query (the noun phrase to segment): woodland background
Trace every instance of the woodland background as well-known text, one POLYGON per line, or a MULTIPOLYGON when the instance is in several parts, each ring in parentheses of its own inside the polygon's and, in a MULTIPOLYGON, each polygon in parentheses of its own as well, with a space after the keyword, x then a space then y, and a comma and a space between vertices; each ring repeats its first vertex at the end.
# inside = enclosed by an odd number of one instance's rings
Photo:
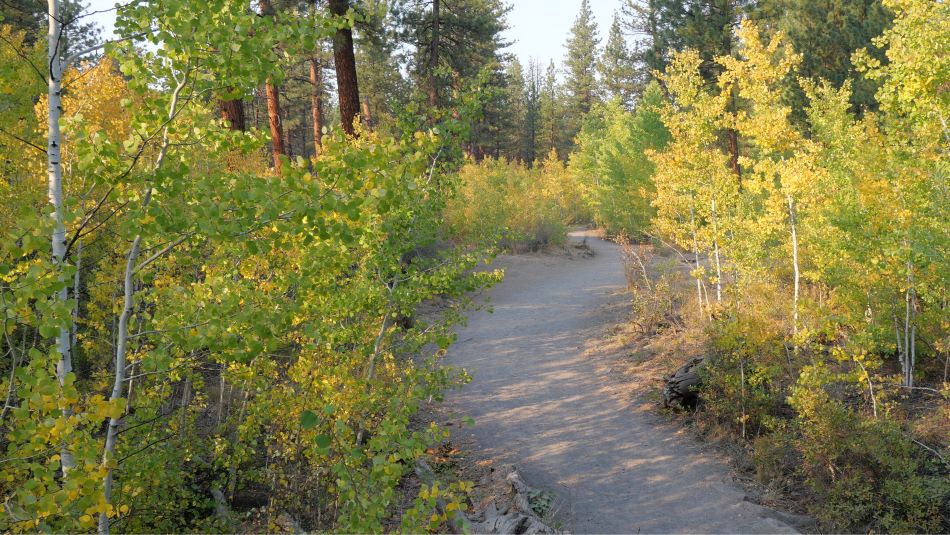
POLYGON ((445 429, 410 425, 419 406, 466 382, 466 373, 439 365, 474 292, 498 281, 502 273, 473 269, 501 250, 518 252, 559 245, 570 225, 596 224, 628 245, 632 320, 650 336, 666 331, 697 340, 706 356, 700 420, 726 433, 750 454, 761 477, 799 495, 828 531, 943 531, 950 527, 950 313, 947 301, 950 243, 950 5, 932 0, 623 0, 602 43, 587 1, 582 0, 561 65, 522 64, 505 50, 506 4, 500 0, 161 1, 120 4, 114 41, 104 44, 76 1, 0 1, 0 278, 1 528, 5 531, 258 531, 279 529, 288 514, 307 531, 445 530, 446 511, 468 508, 466 482, 425 486, 407 511, 398 509, 398 484, 425 450, 447 437, 445 429), (689 267, 649 271, 642 257, 662 250, 689 267), (417 314, 437 302, 438 314, 417 314))

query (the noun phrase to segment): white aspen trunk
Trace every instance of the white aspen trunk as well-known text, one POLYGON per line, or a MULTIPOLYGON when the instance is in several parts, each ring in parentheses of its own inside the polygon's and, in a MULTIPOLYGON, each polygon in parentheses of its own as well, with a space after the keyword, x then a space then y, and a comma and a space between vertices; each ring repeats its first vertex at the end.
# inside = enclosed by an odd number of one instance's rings
POLYGON ((799 349, 797 339, 799 324, 799 305, 800 283, 800 274, 797 231, 796 218, 793 199, 790 193, 786 197, 788 205, 791 235, 794 277, 793 312, 793 336, 794 344, 793 346, 796 356, 799 349))
MULTIPOLYGON (((690 209, 691 219, 691 228, 693 241, 694 263, 696 269, 699 270, 699 262, 698 245, 697 232, 695 218, 695 210, 692 204, 690 209)), ((697 297, 697 301, 700 315, 703 315, 704 309, 703 302, 702 283, 700 279, 696 276, 697 297)))
MULTIPOLYGON (((51 239, 53 263, 60 271, 64 267, 66 248, 64 220, 61 149, 62 139, 59 123, 62 111, 61 97, 63 64, 60 54, 60 39, 62 34, 60 5, 59 0, 48 0, 48 132, 47 157, 48 169, 48 197, 54 211, 55 224, 51 239)), ((57 338, 57 350, 60 356, 56 366, 56 376, 61 387, 65 385, 67 375, 72 371, 71 352, 71 327, 65 326, 60 328, 57 338)), ((65 476, 75 465, 72 455, 64 445, 60 453, 62 470, 65 476)), ((65 285, 55 296, 57 301, 65 302, 68 298, 68 289, 65 285)), ((72 410, 63 400, 61 406, 64 416, 70 417, 72 410)))
POLYGON ((709 298, 707 287, 704 281, 701 282, 702 293, 704 300, 704 304, 708 320, 712 322, 712 307, 709 298))
POLYGON ((904 373, 904 385, 909 386, 909 379, 911 372, 909 368, 910 358, 910 290, 909 287, 905 290, 905 309, 904 332, 904 350, 902 354, 902 370, 904 373))
POLYGON ((740 357, 740 378, 741 382, 740 386, 742 418, 741 419, 741 435, 744 440, 746 437, 746 420, 745 395, 745 378, 744 367, 745 359, 740 357))
POLYGON ((720 257, 718 242, 718 233, 717 210, 716 198, 713 195, 711 202, 711 209, 713 229, 713 240, 716 274, 716 290, 717 304, 720 304, 722 300, 722 275, 720 257))
POLYGON ((908 378, 908 382, 907 386, 910 388, 914 388, 914 379, 913 372, 915 367, 916 361, 916 324, 913 324, 911 330, 911 340, 910 361, 908 378))
POLYGON ((899 326, 899 322, 895 311, 894 315, 894 319, 895 335, 897 351, 902 370, 905 375, 906 380, 906 367, 904 353, 899 326))
POLYGON ((913 265, 913 261, 908 261, 906 265, 907 269, 907 288, 905 291, 905 327, 904 331, 905 339, 902 365, 904 373, 904 385, 911 389, 914 385, 913 373, 916 359, 916 316, 915 311, 916 297, 914 289, 913 265))
POLYGON ((222 363, 220 371, 219 382, 219 395, 216 422, 216 427, 220 427, 223 417, 225 394, 226 385, 225 376, 225 365, 222 363))
MULTIPOLYGON (((109 401, 114 402, 123 397, 129 333, 128 323, 134 306, 135 289, 134 276, 141 246, 141 235, 136 235, 128 254, 123 282, 123 309, 119 316, 115 360, 115 372, 113 389, 109 401)), ((113 477, 113 468, 109 463, 114 457, 117 436, 122 417, 111 417, 107 430, 102 461, 106 471, 103 481, 103 489, 106 502, 111 504, 113 477)), ((166 123, 163 129, 162 143, 153 170, 157 171, 161 168, 169 146, 168 127, 177 114, 179 96, 186 85, 189 76, 186 72, 172 94, 166 123)), ((109 517, 105 512, 101 512, 98 521, 98 533, 109 534, 109 517)), ((143 210, 149 205, 152 194, 152 187, 148 184, 142 203, 143 210)))
MULTIPOLYGON (((134 304, 133 274, 141 243, 141 237, 136 235, 127 259, 124 277, 124 287, 123 308, 119 317, 118 336, 116 352, 116 361, 115 380, 110 400, 114 402, 123 396, 123 384, 125 379, 126 357, 126 351, 128 339, 128 323, 134 304)), ((108 427, 102 462, 106 467, 106 473, 103 490, 107 502, 111 502, 112 479, 112 467, 107 464, 112 459, 115 449, 118 430, 122 417, 111 417, 108 427)), ((99 533, 109 533, 109 516, 103 511, 99 516, 98 529, 99 533)))

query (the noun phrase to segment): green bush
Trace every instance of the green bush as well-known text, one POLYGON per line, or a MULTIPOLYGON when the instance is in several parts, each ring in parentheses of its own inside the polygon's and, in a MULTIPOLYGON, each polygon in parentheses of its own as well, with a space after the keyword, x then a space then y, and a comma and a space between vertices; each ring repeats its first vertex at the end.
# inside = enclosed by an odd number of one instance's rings
POLYGON ((450 200, 446 212, 446 218, 451 234, 464 243, 497 245, 515 252, 543 249, 552 245, 562 245, 566 239, 567 225, 583 217, 578 190, 567 182, 569 175, 562 164, 553 153, 540 166, 529 168, 518 162, 488 158, 478 163, 468 162, 460 171, 460 185, 458 193, 450 200))

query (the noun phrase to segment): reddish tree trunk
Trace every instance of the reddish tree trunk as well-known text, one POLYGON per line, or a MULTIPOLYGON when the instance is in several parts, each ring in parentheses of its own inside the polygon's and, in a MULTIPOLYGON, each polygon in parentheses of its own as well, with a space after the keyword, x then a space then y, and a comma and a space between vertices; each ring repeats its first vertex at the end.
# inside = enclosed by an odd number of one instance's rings
POLYGON ((730 156, 730 165, 733 171, 740 180, 741 182, 741 170, 738 162, 739 156, 738 135, 735 129, 729 129, 727 132, 730 156))
POLYGON ((313 133, 315 156, 319 156, 322 150, 323 109, 322 90, 322 69, 316 58, 311 57, 309 61, 310 65, 310 79, 312 86, 311 98, 313 133))
MULTIPOLYGON (((360 101, 356 69, 352 31, 349 27, 337 28, 333 43, 335 64, 341 120, 344 131, 350 135, 357 135, 354 127, 354 123, 360 111, 360 101)), ((338 16, 344 16, 349 8, 349 0, 329 0, 330 12, 338 16)))
POLYGON ((361 100, 362 119, 364 123, 367 127, 371 129, 374 125, 373 118, 370 106, 369 97, 363 96, 361 100))
POLYGON ((265 85, 268 113, 269 124, 272 136, 272 148, 275 165, 275 169, 279 175, 282 170, 280 155, 286 155, 281 119, 279 97, 279 90, 268 80, 265 85))
MULTIPOLYGON (((280 155, 286 155, 281 119, 279 99, 279 89, 273 85, 269 77, 265 85, 269 124, 272 136, 272 149, 276 172, 280 174, 282 170, 280 155)), ((262 16, 274 17, 275 11, 270 0, 260 0, 259 4, 262 16)))
POLYGON ((430 45, 430 58, 428 67, 429 71, 428 103, 431 108, 437 107, 439 103, 439 89, 437 71, 439 64, 440 34, 440 0, 432 0, 432 37, 430 45))
MULTIPOLYGON (((742 189, 741 169, 739 163, 739 146, 738 133, 735 129, 729 128, 726 133, 730 158, 730 167, 736 176, 740 190, 742 189)), ((735 113, 736 107, 736 99, 735 88, 732 87, 728 107, 729 113, 735 113)))
POLYGON ((236 131, 246 131, 246 122, 244 106, 242 98, 232 100, 220 100, 219 105, 222 119, 227 121, 230 129, 236 131))

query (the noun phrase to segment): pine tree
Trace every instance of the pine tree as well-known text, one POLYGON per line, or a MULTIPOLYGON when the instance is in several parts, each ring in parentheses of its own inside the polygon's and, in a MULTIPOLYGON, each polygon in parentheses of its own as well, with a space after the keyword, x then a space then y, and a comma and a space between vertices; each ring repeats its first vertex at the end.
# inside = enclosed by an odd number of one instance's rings
MULTIPOLYGON (((872 40, 890 26, 893 16, 882 4, 881 0, 760 0, 752 13, 753 20, 758 20, 766 35, 770 35, 776 31, 782 31, 798 53, 804 55, 799 71, 800 75, 809 79, 821 78, 839 87, 848 79, 853 79, 852 91, 852 104, 857 108, 876 108, 874 97, 876 85, 856 71, 852 62, 852 54, 859 49, 873 49, 872 40)), ((794 99, 793 108, 799 110, 804 109, 805 100, 803 92, 795 84, 789 84, 794 99)), ((880 62, 885 60, 882 50, 873 54, 880 62)))
POLYGON ((610 29, 606 45, 600 61, 598 65, 604 89, 609 98, 618 98, 627 109, 631 108, 634 100, 642 91, 642 82, 639 77, 633 54, 628 47, 622 31, 619 16, 615 13, 610 29))
POLYGON ((538 148, 541 120, 541 87, 542 79, 540 63, 533 59, 529 62, 525 85, 525 116, 522 134, 522 146, 524 151, 523 158, 526 164, 532 165, 538 157, 538 148))
MULTIPOLYGON (((60 21, 62 25, 62 45, 64 53, 69 54, 78 50, 83 50, 102 42, 100 25, 88 17, 90 6, 81 0, 65 0, 60 3, 60 21)), ((38 37, 47 34, 46 26, 48 22, 47 3, 34 0, 3 0, 0 4, 0 20, 3 24, 12 26, 16 29, 25 31, 25 45, 32 46, 38 37)), ((89 54, 91 55, 101 53, 101 49, 89 54)))
POLYGON ((508 111, 504 118, 505 146, 504 154, 510 159, 527 163, 525 156, 524 137, 525 123, 527 114, 526 101, 526 92, 524 71, 520 62, 515 58, 508 64, 505 75, 506 83, 504 98, 505 106, 508 111))
POLYGON ((598 98, 599 91, 596 70, 599 40, 597 33, 597 26, 588 0, 582 0, 581 7, 573 26, 566 45, 567 55, 565 62, 566 74, 565 88, 569 102, 570 122, 567 127, 569 140, 579 131, 582 119, 591 109, 598 98))
MULTIPOLYGON (((351 135, 357 135, 353 122, 360 112, 360 101, 352 30, 349 26, 338 27, 333 40, 334 60, 342 126, 345 132, 351 135)), ((350 8, 350 0, 330 0, 329 4, 330 12, 337 17, 344 17, 350 8)))
POLYGON ((538 154, 546 154, 553 150, 558 152, 560 158, 566 158, 569 151, 566 146, 564 103, 562 97, 562 88, 558 85, 555 65, 552 61, 548 66, 541 85, 539 100, 539 121, 538 144, 538 154))
POLYGON ((741 16, 746 0, 626 0, 623 11, 626 18, 624 24, 646 43, 638 55, 648 72, 661 72, 668 64, 671 52, 692 49, 699 51, 702 61, 700 71, 707 82, 711 82, 722 71, 714 59, 720 56, 730 54, 733 48, 733 28, 741 16))
POLYGON ((675 31, 676 23, 670 21, 669 10, 665 8, 668 0, 625 0, 621 10, 622 16, 621 22, 625 29, 636 37, 640 44, 635 54, 637 60, 641 67, 641 72, 647 77, 652 77, 654 72, 662 72, 667 65, 670 51, 679 48, 679 40, 676 36, 675 31))
POLYGON ((364 118, 372 123, 373 129, 391 122, 396 110, 407 102, 409 93, 407 84, 399 70, 396 35, 397 31, 395 18, 388 9, 388 2, 381 0, 362 0, 361 9, 364 17, 356 23, 355 31, 356 61, 364 118))
POLYGON ((400 0, 394 3, 393 9, 400 28, 399 37, 407 45, 415 49, 408 58, 408 70, 413 73, 417 87, 429 94, 427 98, 430 105, 434 103, 445 107, 448 90, 458 83, 458 79, 472 79, 485 68, 494 65, 499 68, 504 60, 501 50, 507 45, 501 34, 507 29, 506 16, 510 8, 499 0, 461 0, 445 3, 435 0, 400 0))

